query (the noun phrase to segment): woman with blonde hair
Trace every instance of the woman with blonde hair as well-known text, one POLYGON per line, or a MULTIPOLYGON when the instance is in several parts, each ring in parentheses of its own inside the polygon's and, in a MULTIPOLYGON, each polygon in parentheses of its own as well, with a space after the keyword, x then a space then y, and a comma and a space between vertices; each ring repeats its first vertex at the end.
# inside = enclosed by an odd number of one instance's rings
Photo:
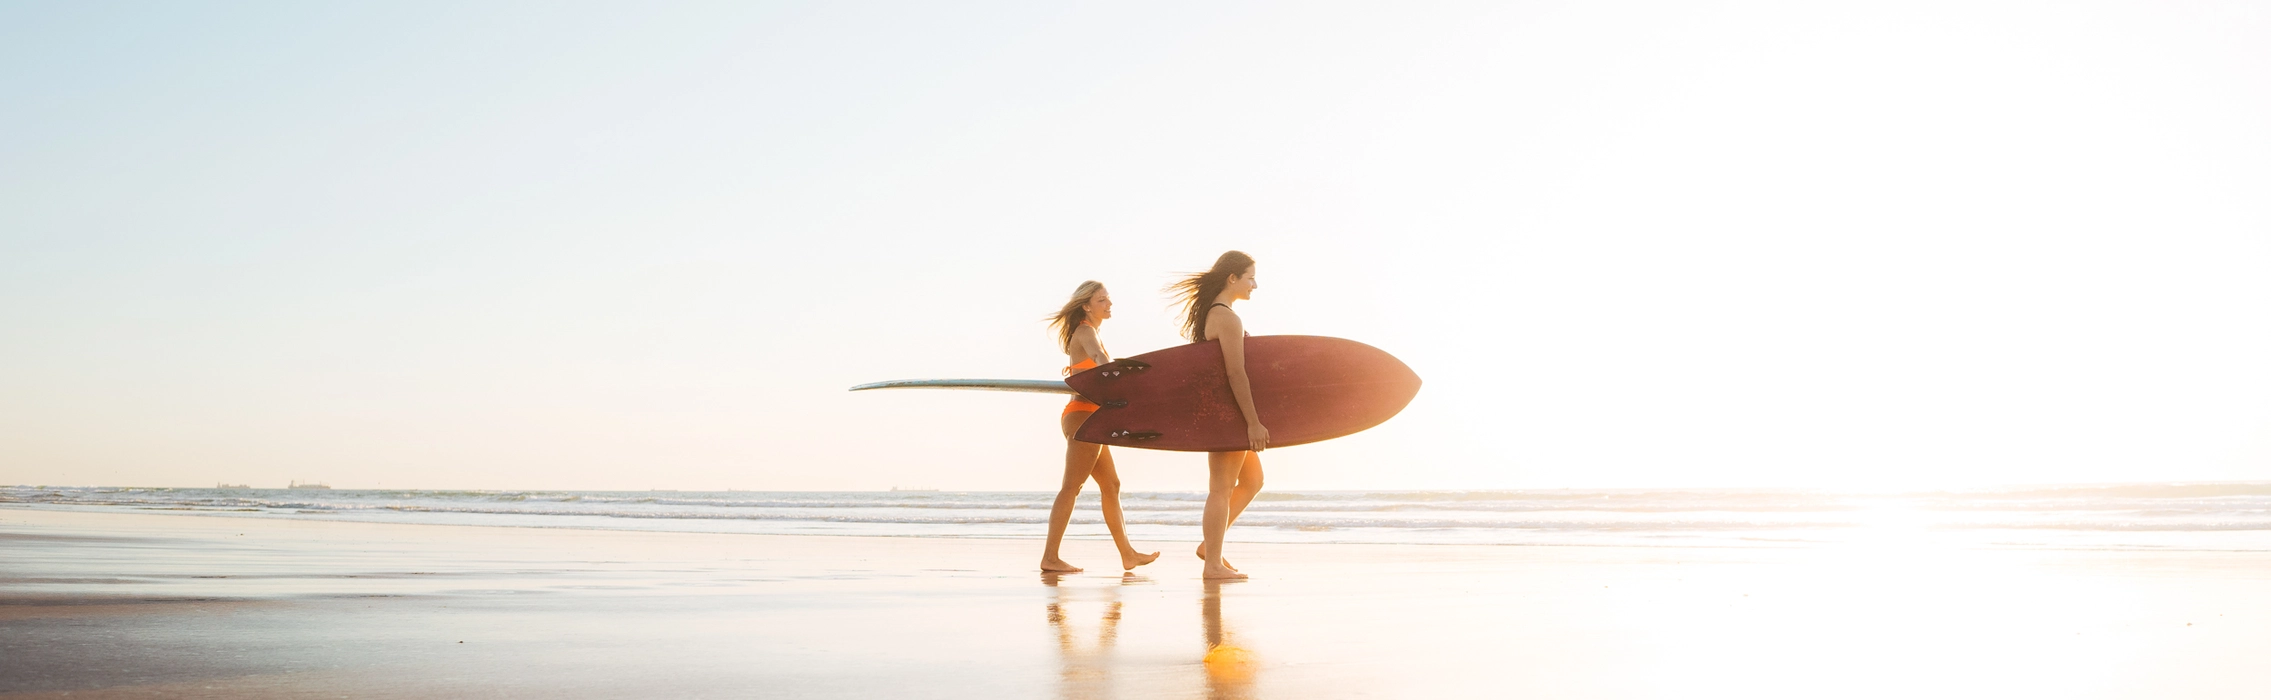
POLYGON ((1263 473, 1258 453, 1266 447, 1269 436, 1254 407, 1244 360, 1244 327, 1232 304, 1249 298, 1258 285, 1255 279, 1255 261, 1240 251, 1229 251, 1220 256, 1207 272, 1190 275, 1167 288, 1184 306, 1183 334, 1194 342, 1219 342, 1221 347, 1229 389, 1247 424, 1248 450, 1208 453, 1209 489, 1202 516, 1203 537, 1196 555, 1205 560, 1204 577, 1208 579, 1242 579, 1248 577, 1224 561, 1222 550, 1227 529, 1263 487, 1263 473))
MULTIPOLYGON (((1108 446, 1074 440, 1074 435, 1099 406, 1076 395, 1061 412, 1060 425, 1067 442, 1065 466, 1059 493, 1052 504, 1047 539, 1040 567, 1042 571, 1069 573, 1083 570, 1062 560, 1059 549, 1076 501, 1086 482, 1093 478, 1099 487, 1104 520, 1119 551, 1124 571, 1155 561, 1160 553, 1145 554, 1135 551, 1127 537, 1119 497, 1120 482, 1108 446)), ((1058 331, 1060 348, 1067 354, 1069 366, 1063 371, 1067 376, 1112 361, 1100 342, 1097 331, 1102 321, 1111 318, 1112 301, 1102 283, 1085 280, 1059 311, 1049 318, 1051 327, 1058 331)))

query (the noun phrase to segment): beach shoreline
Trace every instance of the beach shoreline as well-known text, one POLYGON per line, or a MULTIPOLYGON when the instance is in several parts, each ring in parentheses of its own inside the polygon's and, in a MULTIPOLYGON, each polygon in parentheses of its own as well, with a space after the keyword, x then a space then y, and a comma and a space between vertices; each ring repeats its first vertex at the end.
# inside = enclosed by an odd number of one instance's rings
MULTIPOLYGON (((2271 483, 2229 483, 2016 487, 1960 492, 1848 493, 1767 489, 1662 489, 1390 491, 1272 491, 1261 493, 1230 532, 1231 541, 1250 543, 1567 545, 1673 547, 1835 547, 1891 538, 1930 539, 1933 546, 2026 549, 2228 550, 2271 552, 2271 483)), ((37 487, 0 487, 0 506, 112 512, 165 512, 270 519, 701 533, 1024 539, 1040 536, 1054 496, 1052 492, 749 492, 360 490, 260 492, 233 489, 37 487)), ((1197 542, 1203 492, 1138 492, 1121 493, 1129 537, 1138 541, 1197 542)), ((1100 540, 1107 537, 1093 492, 1073 512, 1070 538, 1100 540)))
POLYGON ((1157 542, 1162 562, 1121 576, 1107 542, 1068 542, 1067 557, 1091 571, 1058 578, 1036 573, 1037 540, 720 534, 454 526, 190 516, 174 512, 100 512, 0 506, 0 545, 10 553, 0 578, 0 696, 9 697, 776 697, 1364 697, 1541 695, 1631 698, 1731 694, 1759 697, 1865 696, 2250 697, 2271 609, 2255 592, 2271 581, 2271 555, 2253 552, 1975 551, 1899 541, 1795 548, 1236 544, 1230 553, 1255 581, 1203 583, 1187 543, 1157 542))

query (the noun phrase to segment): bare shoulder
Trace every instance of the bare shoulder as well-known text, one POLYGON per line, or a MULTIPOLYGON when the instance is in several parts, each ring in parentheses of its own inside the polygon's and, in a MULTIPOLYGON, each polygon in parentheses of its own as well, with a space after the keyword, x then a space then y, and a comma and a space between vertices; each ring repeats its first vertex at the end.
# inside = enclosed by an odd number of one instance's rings
POLYGON ((1068 356, 1076 363, 1082 359, 1100 363, 1108 361, 1110 356, 1101 343, 1097 329, 1092 326, 1084 325, 1076 329, 1069 345, 1066 349, 1068 356))
POLYGON ((1218 307, 1207 315, 1207 324, 1206 333, 1211 338, 1239 335, 1242 331, 1242 319, 1229 307, 1218 307))

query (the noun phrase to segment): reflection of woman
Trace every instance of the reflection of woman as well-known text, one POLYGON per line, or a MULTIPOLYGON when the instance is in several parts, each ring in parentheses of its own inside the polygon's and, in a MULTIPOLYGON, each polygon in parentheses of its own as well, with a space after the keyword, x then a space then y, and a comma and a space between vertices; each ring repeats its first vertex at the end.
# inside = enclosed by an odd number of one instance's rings
MULTIPOLYGON (((1067 442, 1065 465, 1060 490, 1052 505, 1045 549, 1040 565, 1041 571, 1078 572, 1082 570, 1063 561, 1058 551, 1076 501, 1086 482, 1093 477, 1098 486, 1105 523, 1119 551, 1124 570, 1153 562, 1159 553, 1142 554, 1133 548, 1125 532, 1119 497, 1120 484, 1111 454, 1106 446, 1072 439, 1077 431, 1099 406, 1075 396, 1061 413, 1060 426, 1067 442)), ((1111 317, 1112 302, 1103 285, 1094 281, 1082 282, 1068 302, 1050 318, 1051 326, 1058 329, 1060 346, 1067 354, 1069 365, 1065 371, 1067 375, 1112 361, 1096 334, 1101 322, 1111 317)))
POLYGON ((1234 644, 1223 623, 1221 606, 1223 581, 1209 580, 1204 583, 1204 595, 1202 603, 1203 629, 1208 652, 1202 659, 1202 665, 1206 672, 1206 685, 1209 698, 1225 700, 1248 697, 1259 664, 1253 653, 1234 644))
POLYGON ((1206 561, 1204 576, 1210 579, 1235 579, 1247 577, 1222 559, 1222 546, 1226 530, 1262 488, 1263 472, 1257 453, 1266 447, 1269 435, 1254 407, 1245 367, 1242 322, 1231 304, 1248 298, 1256 287, 1254 259, 1239 251, 1224 252, 1207 272, 1189 276, 1168 288, 1185 306, 1184 334, 1195 342, 1219 341, 1224 360, 1229 389, 1247 424, 1249 450, 1208 453, 1209 491, 1201 519, 1204 540, 1196 554, 1206 561))
POLYGON ((1116 586, 1101 589, 1105 595, 1106 606, 1099 620, 1095 644, 1084 651, 1079 643, 1067 609, 1067 598, 1063 589, 1058 588, 1057 574, 1043 573, 1043 583, 1051 588, 1051 601, 1047 606, 1048 621, 1056 634, 1060 656, 1060 677, 1059 698, 1095 698, 1110 697, 1112 658, 1122 606, 1116 586))

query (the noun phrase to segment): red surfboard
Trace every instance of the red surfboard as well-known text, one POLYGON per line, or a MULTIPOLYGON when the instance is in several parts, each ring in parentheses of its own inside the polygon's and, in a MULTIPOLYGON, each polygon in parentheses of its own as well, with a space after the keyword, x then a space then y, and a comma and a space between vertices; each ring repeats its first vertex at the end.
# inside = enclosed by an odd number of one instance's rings
MULTIPOLYGON (((1263 424, 1271 433, 1270 448, 1298 445, 1349 435, 1377 425, 1395 416, 1416 396, 1422 381, 1410 368, 1384 351, 1352 340, 1314 336, 1253 336, 1245 338, 1245 361, 1252 397, 1263 424)), ((1205 341, 1120 359, 1069 377, 1065 382, 1100 407, 1075 435, 1081 441, 1125 447, 1181 451, 1231 451, 1247 449, 1246 422, 1230 391, 1219 342, 1205 341)))

